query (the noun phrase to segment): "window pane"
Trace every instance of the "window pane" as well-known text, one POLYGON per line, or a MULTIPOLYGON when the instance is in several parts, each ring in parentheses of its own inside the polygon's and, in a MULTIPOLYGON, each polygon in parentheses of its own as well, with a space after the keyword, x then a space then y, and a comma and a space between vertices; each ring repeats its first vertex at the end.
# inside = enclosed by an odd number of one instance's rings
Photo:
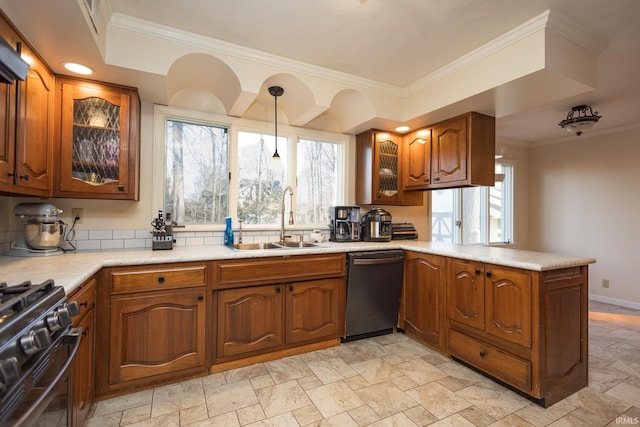
POLYGON ((289 160, 287 138, 278 137, 278 152, 281 160, 277 161, 272 159, 275 149, 275 136, 246 132, 238 132, 238 218, 244 220, 245 224, 279 224, 282 197, 286 185, 287 167, 289 160))
POLYGON ((489 188, 489 243, 509 243, 513 241, 512 234, 513 225, 512 210, 513 167, 511 164, 503 163, 496 163, 496 177, 495 186, 489 188))
POLYGON ((431 193, 432 215, 432 241, 454 243, 455 239, 454 219, 455 195, 454 190, 433 190, 431 193))
POLYGON ((337 159, 338 147, 335 143, 307 140, 300 140, 297 149, 297 223, 302 224, 329 224, 328 214, 330 206, 337 205, 337 159))
POLYGON ((486 187, 470 187, 462 189, 462 212, 461 216, 462 222, 462 244, 475 244, 483 242, 482 229, 483 219, 487 215, 483 215, 484 209, 482 209, 482 191, 486 192, 486 187))
POLYGON ((181 224, 222 223, 228 211, 228 141, 226 128, 204 124, 190 123, 169 118, 166 122, 165 179, 165 211, 172 213, 174 220, 181 224))

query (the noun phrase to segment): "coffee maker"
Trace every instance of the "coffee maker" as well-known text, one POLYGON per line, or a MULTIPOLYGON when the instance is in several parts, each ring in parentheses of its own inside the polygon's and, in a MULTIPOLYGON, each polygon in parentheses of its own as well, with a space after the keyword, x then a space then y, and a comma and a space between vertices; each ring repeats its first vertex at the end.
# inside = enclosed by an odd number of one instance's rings
POLYGON ((392 237, 392 217, 390 213, 381 208, 373 208, 361 217, 361 229, 362 231, 361 236, 363 241, 390 241, 392 237))
POLYGON ((360 223, 360 208, 357 206, 333 206, 329 208, 330 226, 330 235, 329 240, 336 242, 344 242, 359 241, 360 239, 361 228, 360 223))

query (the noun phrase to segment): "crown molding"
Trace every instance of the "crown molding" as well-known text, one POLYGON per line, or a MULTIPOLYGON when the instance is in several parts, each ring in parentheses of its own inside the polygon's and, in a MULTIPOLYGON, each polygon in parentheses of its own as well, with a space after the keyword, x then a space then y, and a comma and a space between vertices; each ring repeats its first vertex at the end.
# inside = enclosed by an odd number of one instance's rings
POLYGON ((115 13, 111 17, 108 25, 110 27, 141 34, 148 37, 164 40, 219 54, 230 56, 251 62, 255 62, 281 69, 289 70, 353 87, 359 87, 384 93, 395 96, 402 96, 403 91, 401 87, 372 80, 286 58, 258 50, 203 36, 151 22, 119 13, 115 13))

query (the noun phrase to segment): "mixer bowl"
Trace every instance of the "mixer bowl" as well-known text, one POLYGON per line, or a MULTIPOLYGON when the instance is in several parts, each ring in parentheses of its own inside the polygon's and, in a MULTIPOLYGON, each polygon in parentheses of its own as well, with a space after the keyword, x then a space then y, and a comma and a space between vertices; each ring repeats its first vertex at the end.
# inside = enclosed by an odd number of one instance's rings
POLYGON ((35 224, 23 224, 23 230, 26 244, 33 249, 56 249, 60 243, 62 235, 62 225, 58 223, 37 223, 35 224))

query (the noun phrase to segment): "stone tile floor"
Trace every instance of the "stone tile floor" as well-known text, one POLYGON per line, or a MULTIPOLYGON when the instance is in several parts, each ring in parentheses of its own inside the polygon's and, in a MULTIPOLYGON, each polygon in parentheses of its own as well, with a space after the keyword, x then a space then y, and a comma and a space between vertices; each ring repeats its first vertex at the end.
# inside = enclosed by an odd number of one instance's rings
POLYGON ((399 333, 356 341, 332 348, 215 374, 209 376, 97 402, 93 406, 86 426, 214 426, 218 427, 245 426, 451 426, 602 426, 640 424, 640 311, 591 301, 589 320, 589 386, 546 409, 399 333))

